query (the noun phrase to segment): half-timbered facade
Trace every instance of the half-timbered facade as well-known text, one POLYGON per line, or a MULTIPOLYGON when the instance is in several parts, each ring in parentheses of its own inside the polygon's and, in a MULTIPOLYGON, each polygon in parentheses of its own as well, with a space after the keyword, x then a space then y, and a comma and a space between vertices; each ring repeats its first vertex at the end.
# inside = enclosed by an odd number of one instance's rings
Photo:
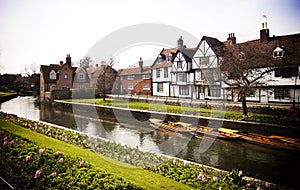
POLYGON ((225 45, 217 39, 215 38, 204 36, 199 43, 195 50, 194 54, 192 58, 192 68, 194 72, 194 91, 193 98, 198 99, 223 99, 223 94, 221 78, 220 65, 220 61, 223 53, 225 49, 225 45))

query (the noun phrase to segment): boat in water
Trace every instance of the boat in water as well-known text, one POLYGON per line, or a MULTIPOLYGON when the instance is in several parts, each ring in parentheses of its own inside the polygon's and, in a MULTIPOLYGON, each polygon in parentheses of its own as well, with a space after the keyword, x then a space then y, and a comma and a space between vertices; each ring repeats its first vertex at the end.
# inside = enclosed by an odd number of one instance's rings
POLYGON ((241 135, 231 131, 229 129, 223 128, 217 129, 219 128, 212 128, 199 125, 196 131, 195 137, 201 137, 198 135, 203 135, 211 137, 216 138, 227 140, 235 140, 241 137, 241 135))
POLYGON ((164 131, 168 131, 176 133, 187 134, 191 134, 195 133, 196 129, 190 124, 182 122, 169 122, 171 121, 166 122, 162 120, 158 119, 149 119, 150 123, 151 121, 151 126, 155 128, 156 129, 164 131))

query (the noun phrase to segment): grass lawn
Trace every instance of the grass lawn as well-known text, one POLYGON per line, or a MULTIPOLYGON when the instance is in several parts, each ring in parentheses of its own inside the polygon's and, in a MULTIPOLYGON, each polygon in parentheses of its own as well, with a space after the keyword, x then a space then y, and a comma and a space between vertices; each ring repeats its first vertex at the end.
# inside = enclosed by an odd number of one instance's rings
POLYGON ((96 167, 103 170, 107 171, 107 172, 122 178, 125 180, 145 189, 192 189, 191 187, 167 178, 149 171, 140 168, 136 168, 125 163, 119 162, 99 155, 89 150, 80 148, 75 146, 46 136, 32 131, 12 123, 3 119, 0 119, 0 128, 8 132, 29 140, 34 143, 41 147, 50 148, 54 150, 58 150, 63 153, 69 155, 73 157, 78 157, 92 164, 96 167))
POLYGON ((0 98, 3 97, 13 95, 17 93, 12 92, 0 92, 0 98))
POLYGON ((162 104, 157 104, 142 102, 125 101, 107 98, 104 102, 102 98, 97 98, 95 99, 76 99, 66 100, 64 101, 71 102, 84 103, 100 105, 105 106, 110 106, 130 108, 135 109, 148 110, 160 112, 176 113, 176 114, 180 113, 182 114, 195 115, 203 117, 207 117, 222 118, 231 120, 242 121, 248 121, 279 124, 289 125, 293 123, 292 118, 282 116, 274 117, 273 115, 261 114, 249 114, 248 117, 243 116, 242 112, 238 112, 222 110, 214 110, 202 108, 198 108, 179 106, 170 105, 162 104))

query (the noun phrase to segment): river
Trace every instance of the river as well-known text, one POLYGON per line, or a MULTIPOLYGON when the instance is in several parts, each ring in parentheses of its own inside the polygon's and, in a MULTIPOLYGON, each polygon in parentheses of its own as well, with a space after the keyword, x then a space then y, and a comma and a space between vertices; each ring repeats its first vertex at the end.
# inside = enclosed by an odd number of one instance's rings
POLYGON ((287 186, 296 188, 298 184, 300 167, 299 160, 299 153, 277 150, 237 141, 226 141, 213 139, 212 144, 205 152, 199 147, 203 139, 192 138, 169 134, 157 131, 150 127, 133 126, 131 121, 120 123, 107 118, 94 119, 74 114, 69 110, 61 108, 54 108, 50 105, 42 105, 36 104, 36 97, 27 96, 25 97, 19 97, 0 104, 0 110, 4 112, 15 114, 21 117, 36 120, 44 121, 70 128, 86 133, 90 135, 97 136, 132 146, 138 146, 140 150, 155 153, 166 154, 213 167, 230 171, 233 168, 237 168, 243 171, 243 174, 260 179, 287 186))

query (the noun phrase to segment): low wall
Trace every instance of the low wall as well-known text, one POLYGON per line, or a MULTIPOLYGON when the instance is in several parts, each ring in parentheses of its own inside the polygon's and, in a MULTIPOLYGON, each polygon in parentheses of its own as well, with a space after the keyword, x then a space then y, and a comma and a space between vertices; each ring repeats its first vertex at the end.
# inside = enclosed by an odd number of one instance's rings
POLYGON ((94 105, 90 104, 86 104, 72 103, 60 101, 54 101, 53 104, 57 107, 65 108, 78 112, 75 114, 78 114, 89 117, 93 117, 107 119, 122 123, 136 125, 138 120, 141 127, 145 126, 149 126, 150 122, 147 122, 149 118, 157 118, 164 119, 170 121, 181 121, 189 123, 214 127, 214 126, 240 130, 244 132, 251 132, 260 134, 265 135, 277 135, 286 136, 294 138, 300 138, 300 128, 279 126, 281 125, 258 123, 252 122, 236 121, 221 119, 216 119, 189 115, 154 112, 146 110, 134 110, 126 108, 120 108, 94 105), (128 119, 128 116, 132 116, 136 119, 128 119))

